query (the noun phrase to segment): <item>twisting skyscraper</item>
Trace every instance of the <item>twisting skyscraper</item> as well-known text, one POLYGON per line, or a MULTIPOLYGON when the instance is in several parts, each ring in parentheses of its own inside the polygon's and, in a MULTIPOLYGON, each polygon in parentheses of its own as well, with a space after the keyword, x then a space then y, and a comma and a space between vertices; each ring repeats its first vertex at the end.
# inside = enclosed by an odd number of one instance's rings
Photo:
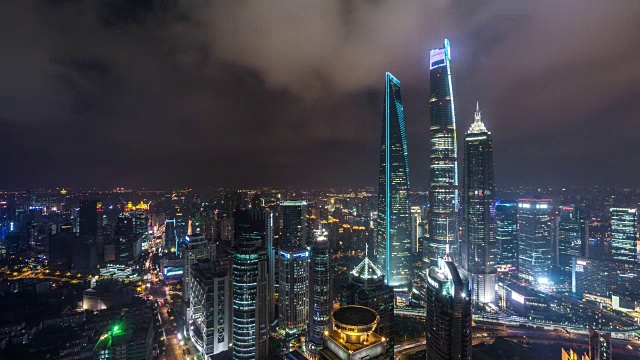
POLYGON ((450 46, 449 41, 445 39, 444 48, 434 49, 430 51, 430 136, 431 140, 428 227, 429 240, 426 250, 427 258, 432 266, 437 265, 437 260, 445 256, 447 245, 450 249, 450 253, 455 254, 458 237, 458 182, 456 133, 455 116, 450 63, 450 46))
POLYGON ((409 202, 409 181, 405 126, 400 83, 393 75, 387 72, 385 90, 385 113, 382 131, 378 194, 377 243, 376 251, 378 264, 384 271, 387 284, 399 291, 407 290, 411 279, 411 248, 409 202))
POLYGON ((492 138, 482 121, 479 106, 477 106, 474 122, 465 136, 464 149, 464 212, 463 223, 464 245, 461 252, 461 264, 471 273, 472 291, 472 298, 474 302, 483 303, 493 303, 495 299, 495 285, 497 273, 496 264, 497 247, 495 231, 496 227, 495 206, 495 182, 493 156, 492 138))

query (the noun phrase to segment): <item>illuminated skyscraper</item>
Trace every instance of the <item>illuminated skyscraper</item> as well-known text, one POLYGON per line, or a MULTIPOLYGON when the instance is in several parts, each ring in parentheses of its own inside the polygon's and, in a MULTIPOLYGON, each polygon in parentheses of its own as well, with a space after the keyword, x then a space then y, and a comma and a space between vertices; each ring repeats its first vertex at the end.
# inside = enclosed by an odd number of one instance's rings
POLYGON ((265 245, 265 234, 268 221, 266 212, 252 210, 237 210, 234 214, 234 246, 232 250, 232 306, 233 360, 265 359, 268 355, 268 339, 269 293, 268 252, 265 245))
POLYGON ((309 317, 309 249, 301 247, 286 247, 278 251, 279 283, 279 332, 286 340, 291 340, 303 335, 306 333, 309 317))
POLYGON ((638 214, 637 209, 633 208, 610 208, 612 244, 611 242, 612 256, 615 259, 630 262, 638 262, 640 253, 639 245, 640 241, 638 234, 638 214))
POLYGON ((452 261, 440 259, 438 266, 430 266, 427 275, 427 290, 426 323, 427 328, 426 347, 427 360, 449 360, 453 359, 470 360, 472 349, 472 317, 468 278, 460 272, 452 261))
POLYGON ((431 141, 428 226, 429 241, 425 250, 429 261, 432 266, 436 265, 438 260, 444 257, 448 246, 455 259, 458 236, 458 180, 455 114, 452 85, 450 57, 450 41, 445 40, 443 48, 432 49, 430 53, 430 137, 431 141))
POLYGON ((382 131, 378 193, 377 246, 377 262, 384 272, 387 284, 399 291, 407 290, 412 277, 411 270, 411 247, 409 201, 409 177, 404 116, 400 83, 394 76, 387 72, 385 90, 385 114, 382 131))
POLYGON ((289 200, 283 202, 281 206, 282 222, 282 246, 288 246, 307 245, 307 228, 306 224, 307 208, 307 201, 295 201, 289 200))
POLYGON ((519 245, 518 254, 518 276, 522 279, 531 283, 535 283, 546 284, 549 280, 552 259, 551 250, 551 220, 550 213, 552 204, 550 199, 518 199, 518 206, 519 245))
POLYGON ((584 211, 579 209, 572 205, 570 206, 564 206, 560 207, 558 225, 558 251, 557 266, 566 273, 570 273, 572 270, 573 257, 584 256, 585 252, 584 249, 587 245, 588 237, 586 233, 588 228, 588 223, 584 216, 584 211))
POLYGON ((308 339, 307 346, 308 352, 311 358, 318 358, 320 350, 323 346, 324 331, 328 328, 332 307, 332 286, 329 244, 326 231, 320 230, 316 234, 313 246, 311 250, 310 279, 311 284, 310 293, 308 339))
POLYGON ((505 271, 517 270, 518 246, 517 211, 517 203, 513 201, 501 201, 496 204, 496 237, 498 249, 497 264, 505 271))
POLYGON ((475 120, 465 137, 464 148, 465 153, 464 162, 464 215, 463 219, 464 243, 462 247, 467 253, 461 253, 461 264, 471 275, 473 301, 479 303, 493 303, 495 299, 495 285, 497 273, 496 264, 496 247, 495 230, 496 226, 495 209, 495 181, 493 157, 492 137, 485 127, 481 119, 481 114, 478 105, 475 115, 475 120))

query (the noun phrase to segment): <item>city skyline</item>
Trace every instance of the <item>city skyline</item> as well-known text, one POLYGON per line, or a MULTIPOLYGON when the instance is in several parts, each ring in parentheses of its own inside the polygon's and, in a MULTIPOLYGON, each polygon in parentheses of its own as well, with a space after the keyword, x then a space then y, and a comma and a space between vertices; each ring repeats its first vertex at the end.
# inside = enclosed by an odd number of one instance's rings
MULTIPOLYGON (((412 2, 400 5, 382 1, 340 8, 337 2, 309 2, 266 7, 258 2, 216 2, 215 6, 165 0, 157 7, 146 1, 126 6, 119 2, 99 5, 88 1, 3 3, 1 13, 14 15, 2 23, 14 30, 0 67, 4 81, 0 88, 0 123, 5 137, 0 150, 11 155, 4 160, 4 170, 13 176, 0 180, 1 188, 29 188, 39 186, 153 187, 176 186, 297 186, 314 187, 374 185, 378 107, 384 95, 376 80, 387 70, 403 80, 410 164, 425 164, 428 154, 428 110, 423 107, 428 90, 427 52, 447 36, 455 45, 453 54, 458 118, 471 118, 476 100, 481 101, 495 138, 498 187, 520 185, 631 185, 638 176, 640 157, 633 147, 639 109, 635 97, 637 51, 623 45, 638 42, 633 20, 640 5, 629 2, 613 10, 601 3, 584 5, 578 17, 569 3, 506 4, 412 2), (284 20, 288 15, 314 13, 316 22, 294 24, 284 20), (257 32, 246 24, 265 27, 278 23, 269 37, 257 32), (606 116, 613 135, 602 138, 600 124, 606 116), (607 74, 597 70, 607 65, 615 57, 617 70, 607 74), (380 18, 393 19, 394 32, 379 26, 380 18), (239 29, 217 19, 226 11, 239 29), (197 180, 188 177, 194 170, 203 173, 197 180), (588 89, 610 88, 605 95, 588 89), (15 20, 30 17, 29 23, 15 20)), ((427 169, 416 166, 412 174, 414 188, 424 187, 428 180, 427 169)))

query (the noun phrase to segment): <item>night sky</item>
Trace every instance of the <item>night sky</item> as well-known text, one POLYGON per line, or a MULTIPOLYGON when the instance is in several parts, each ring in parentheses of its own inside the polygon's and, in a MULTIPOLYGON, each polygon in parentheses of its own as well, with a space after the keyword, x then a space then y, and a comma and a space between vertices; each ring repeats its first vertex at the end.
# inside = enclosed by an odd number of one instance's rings
POLYGON ((428 49, 441 46, 445 36, 451 40, 458 139, 462 139, 473 119, 476 100, 480 102, 484 122, 493 135, 498 186, 533 185, 610 185, 631 186, 640 184, 640 1, 545 0, 432 0, 268 0, 22 0, 0 2, 1 45, 0 68, 0 188, 24 188, 40 186, 274 186, 337 187, 375 185, 377 180, 385 71, 391 71, 402 83, 408 140, 410 179, 413 189, 428 187, 428 49))

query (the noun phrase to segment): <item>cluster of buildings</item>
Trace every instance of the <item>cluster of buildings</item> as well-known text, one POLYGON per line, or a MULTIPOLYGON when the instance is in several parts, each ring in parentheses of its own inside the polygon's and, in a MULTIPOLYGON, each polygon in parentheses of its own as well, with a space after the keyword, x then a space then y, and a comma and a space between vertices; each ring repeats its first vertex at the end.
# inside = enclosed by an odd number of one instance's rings
MULTIPOLYGON (((464 139, 464 161, 459 172, 450 43, 445 40, 443 47, 430 51, 430 176, 428 193, 411 192, 402 94, 399 79, 386 72, 378 188, 349 192, 245 191, 213 190, 206 194, 191 190, 143 193, 140 206, 129 203, 122 190, 71 199, 67 192, 40 196, 44 200, 33 203, 28 194, 17 194, 28 207, 17 208, 7 201, 0 210, 0 254, 12 261, 21 256, 43 263, 24 270, 49 270, 91 275, 90 285, 82 291, 81 307, 88 313, 99 314, 87 342, 92 343, 91 355, 106 360, 126 352, 128 359, 150 359, 157 330, 150 309, 138 306, 130 282, 139 279, 133 270, 152 269, 157 260, 159 276, 165 283, 179 282, 182 290, 181 309, 184 336, 195 345, 200 358, 264 359, 282 352, 286 358, 332 359, 394 359, 394 312, 400 304, 425 308, 426 350, 428 359, 471 359, 472 311, 500 305, 524 314, 548 309, 548 303, 532 288, 568 285, 574 293, 622 310, 636 310, 640 286, 640 246, 638 209, 607 203, 606 212, 576 198, 572 201, 536 196, 516 196, 513 201, 497 199, 492 136, 483 122, 479 106, 464 139), (349 281, 338 290, 333 277, 338 267, 346 269, 349 281), (605 252, 591 251, 593 241, 605 244, 605 252), (359 264, 345 262, 347 257, 358 258, 359 264), (152 255, 142 259, 145 247, 152 255)), ((610 338, 593 329, 593 353, 604 354, 610 346, 610 338)), ((87 325, 93 319, 75 319, 64 326, 87 325)), ((29 338, 27 326, 8 329, 29 338)), ((600 354, 590 359, 605 359, 600 354)))

